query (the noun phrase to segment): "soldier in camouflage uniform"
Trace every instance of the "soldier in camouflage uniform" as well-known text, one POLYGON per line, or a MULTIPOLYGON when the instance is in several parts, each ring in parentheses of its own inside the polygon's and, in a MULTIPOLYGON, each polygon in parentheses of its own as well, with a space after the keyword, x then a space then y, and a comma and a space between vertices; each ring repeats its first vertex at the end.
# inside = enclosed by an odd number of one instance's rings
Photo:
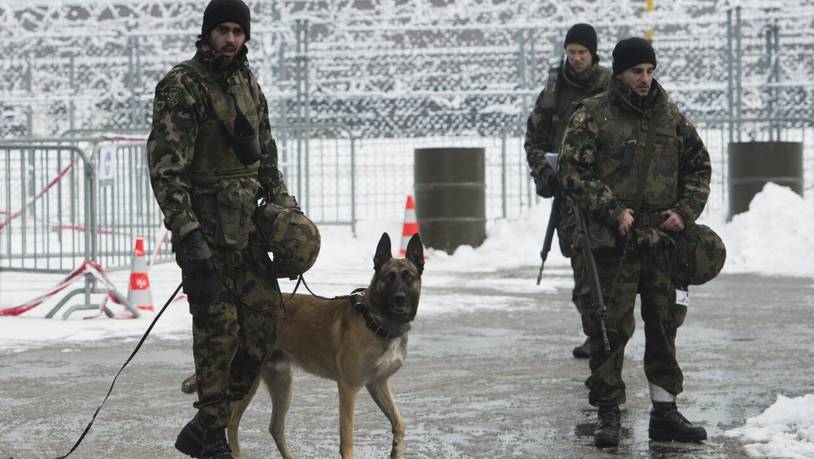
POLYGON ((173 247, 180 267, 193 318, 193 348, 198 391, 197 414, 178 435, 175 448, 193 457, 232 458, 224 433, 230 415, 230 404, 248 392, 270 347, 274 344, 281 297, 276 280, 269 273, 270 261, 267 251, 257 240, 253 217, 259 198, 287 207, 291 204, 277 161, 276 144, 271 136, 267 101, 248 65, 246 43, 250 38, 250 9, 240 0, 212 0, 206 8, 195 57, 176 66, 157 84, 154 104, 153 125, 148 144, 151 180, 155 195, 165 217, 165 224, 172 232, 173 247))
MULTIPOLYGON (((701 441, 707 437, 703 427, 693 425, 677 411, 675 398, 683 389, 683 374, 676 360, 675 337, 687 313, 686 285, 677 285, 670 271, 669 259, 675 239, 699 217, 707 201, 711 171, 709 156, 693 125, 682 115, 652 75, 656 65, 655 51, 646 39, 633 38, 620 41, 613 51, 613 77, 606 93, 583 100, 569 121, 559 161, 559 178, 562 189, 572 203, 585 211, 590 223, 611 236, 612 243, 594 248, 604 298, 608 309, 606 322, 611 351, 606 353, 601 339, 594 339, 590 351, 589 403, 598 407, 599 422, 593 438, 597 446, 617 446, 619 439, 620 422, 618 405, 625 402, 625 384, 621 378, 625 345, 634 332, 634 305, 637 292, 641 297, 641 309, 646 341, 644 364, 653 406, 650 416, 649 435, 654 440, 701 441)), ((588 286, 583 284, 574 291, 589 336, 601 337, 600 322, 591 302, 588 286)), ((573 253, 575 269, 585 269, 582 253, 573 253)), ((590 234, 592 242, 603 239, 590 234)))
MULTIPOLYGON (((549 198, 558 193, 557 188, 556 173, 545 159, 545 153, 558 153, 567 123, 577 104, 582 99, 606 91, 610 77, 610 70, 600 65, 597 53, 597 35, 592 25, 579 23, 573 26, 568 30, 563 44, 567 57, 558 65, 550 69, 546 85, 538 97, 534 109, 528 118, 526 136, 524 145, 527 155, 527 160, 535 182, 538 196, 549 198)), ((582 345, 575 347, 572 352, 575 358, 589 358, 590 335, 582 345)), ((570 240, 558 226, 561 252, 565 257, 570 257, 570 240)), ((565 199, 556 199, 559 222, 564 222, 570 210, 565 204, 565 199)), ((575 283, 579 284, 583 282, 583 272, 574 270, 575 283)))

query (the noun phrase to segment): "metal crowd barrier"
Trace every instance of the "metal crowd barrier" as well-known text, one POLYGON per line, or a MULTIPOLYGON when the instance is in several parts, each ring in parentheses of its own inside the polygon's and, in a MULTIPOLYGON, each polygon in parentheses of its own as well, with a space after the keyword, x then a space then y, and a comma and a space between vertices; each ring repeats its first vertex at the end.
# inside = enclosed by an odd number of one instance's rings
MULTIPOLYGON (((39 139, 22 139, 0 144, 0 232, 0 271, 51 273, 69 273, 89 260, 108 271, 130 268, 135 237, 144 238, 146 248, 153 262, 172 259, 169 245, 165 241, 161 215, 150 186, 144 138, 109 137, 105 138, 39 139)), ((95 277, 86 273, 84 289, 85 304, 68 309, 67 315, 78 309, 90 309, 99 307, 90 303, 90 294, 108 292, 97 287, 95 277)), ((50 318, 79 290, 68 294, 50 313, 50 318)), ((137 316, 137 311, 125 303, 125 307, 137 316)))

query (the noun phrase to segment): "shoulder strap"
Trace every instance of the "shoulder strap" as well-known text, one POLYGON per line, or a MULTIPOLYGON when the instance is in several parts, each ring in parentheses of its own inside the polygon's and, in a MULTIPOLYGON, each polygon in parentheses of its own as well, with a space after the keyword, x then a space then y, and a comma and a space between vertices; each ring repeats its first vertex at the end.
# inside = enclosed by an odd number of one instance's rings
POLYGON ((542 108, 547 109, 556 108, 559 83, 559 77, 561 66, 550 68, 548 74, 543 93, 543 99, 541 103, 542 108))

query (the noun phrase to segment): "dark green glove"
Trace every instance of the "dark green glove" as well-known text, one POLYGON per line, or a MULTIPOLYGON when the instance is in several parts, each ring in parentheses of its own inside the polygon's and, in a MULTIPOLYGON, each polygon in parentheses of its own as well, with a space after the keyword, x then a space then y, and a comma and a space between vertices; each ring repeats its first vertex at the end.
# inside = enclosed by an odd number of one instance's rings
POLYGON ((199 228, 190 233, 180 242, 179 255, 182 262, 182 278, 184 291, 188 296, 190 303, 201 304, 205 305, 214 303, 219 298, 220 290, 220 282, 212 258, 212 254, 199 228))

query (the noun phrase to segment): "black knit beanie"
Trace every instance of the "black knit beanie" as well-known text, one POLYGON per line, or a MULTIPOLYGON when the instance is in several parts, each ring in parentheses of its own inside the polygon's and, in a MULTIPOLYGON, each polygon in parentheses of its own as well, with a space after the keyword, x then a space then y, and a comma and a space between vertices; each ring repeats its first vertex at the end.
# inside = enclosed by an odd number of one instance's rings
POLYGON ((594 58, 597 56, 597 35, 595 30, 591 25, 583 23, 579 23, 572 26, 567 33, 564 41, 563 48, 567 47, 568 43, 575 43, 586 47, 594 58))
POLYGON ((650 63, 655 67, 657 64, 655 52, 651 44, 647 40, 640 38, 627 38, 618 42, 615 47, 612 54, 613 58, 613 74, 618 75, 630 68, 643 63, 650 63))
POLYGON ((250 41, 250 8, 241 0, 211 0, 204 12, 202 28, 202 36, 206 38, 212 30, 218 25, 225 22, 234 22, 240 25, 244 29, 246 41, 250 41))

